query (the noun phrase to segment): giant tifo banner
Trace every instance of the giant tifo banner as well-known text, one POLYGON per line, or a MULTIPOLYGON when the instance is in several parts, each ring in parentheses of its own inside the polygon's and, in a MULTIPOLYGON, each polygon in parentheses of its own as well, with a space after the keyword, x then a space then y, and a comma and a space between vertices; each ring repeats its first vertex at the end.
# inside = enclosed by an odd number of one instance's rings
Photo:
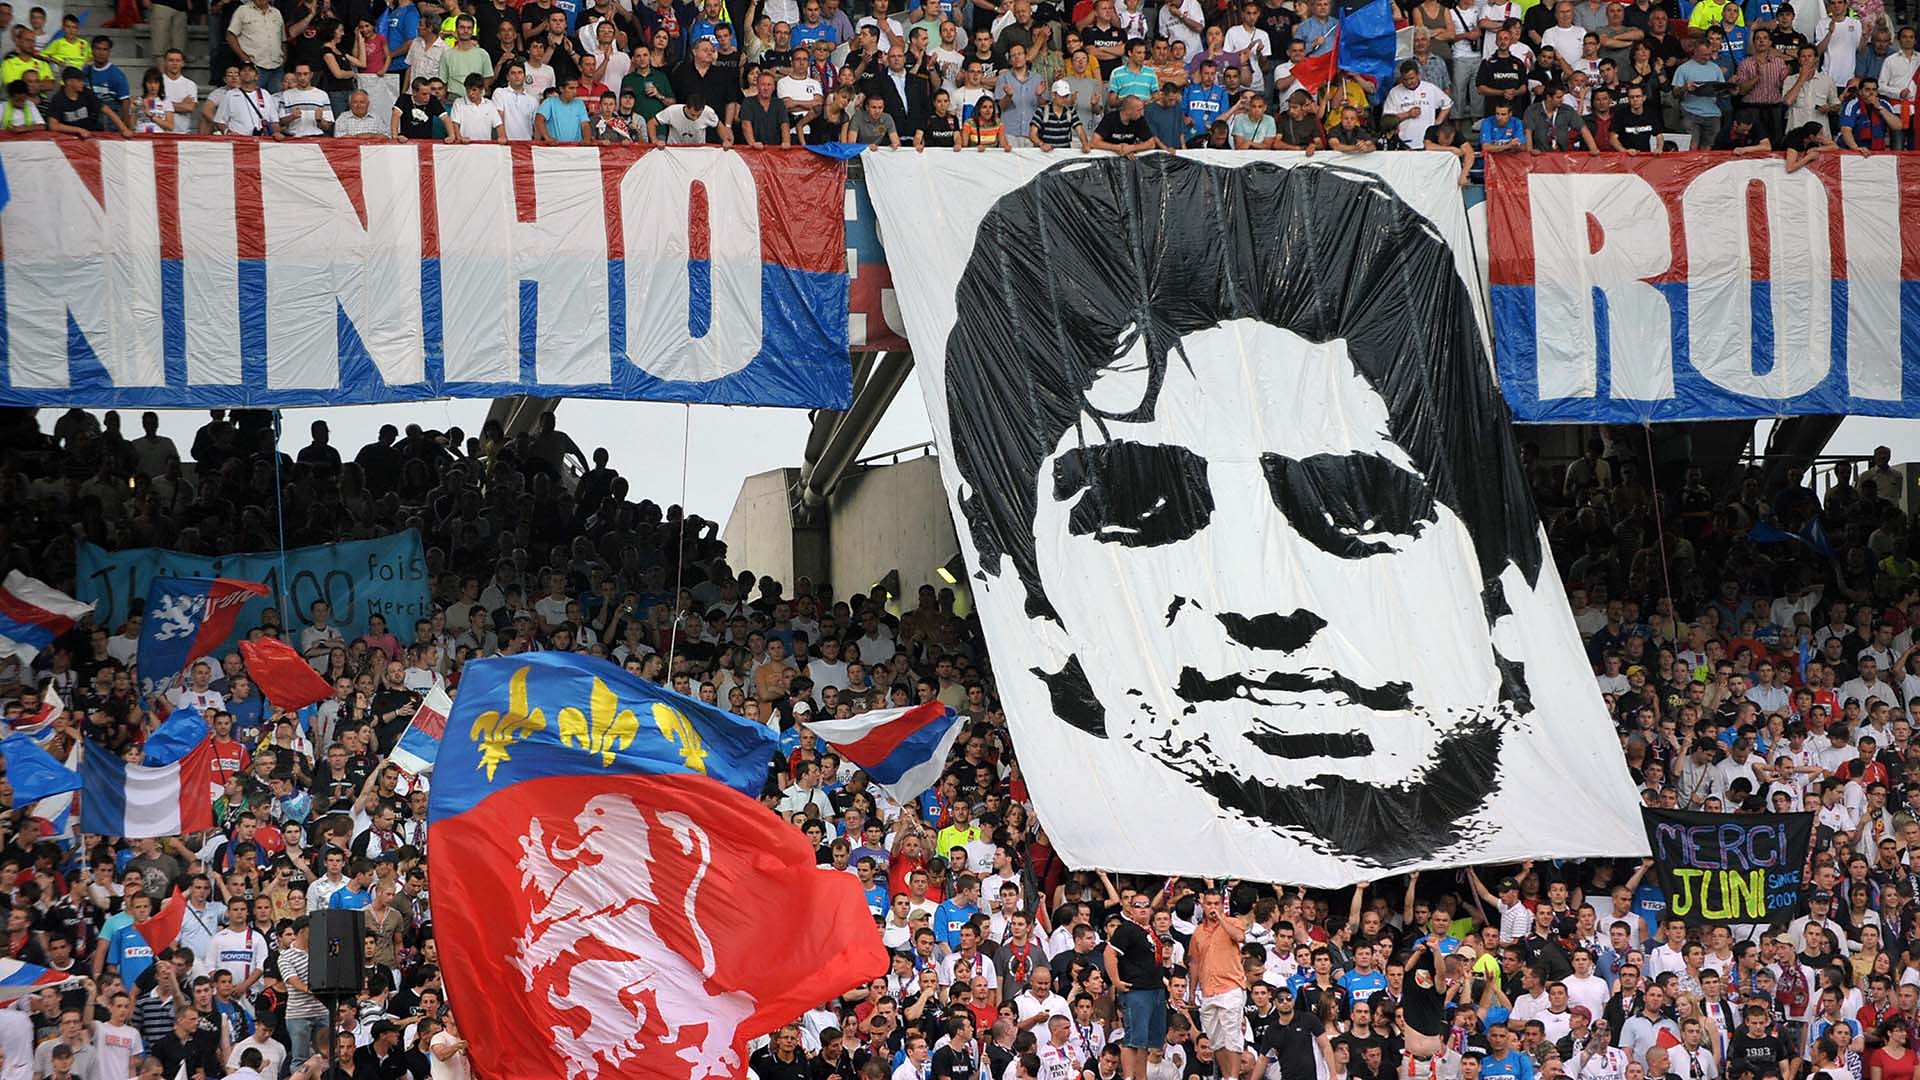
POLYGON ((54 140, 10 140, 0 151, 13 196, 0 215, 5 297, 0 309, 0 405, 150 407, 277 406, 519 394, 842 408, 850 398, 842 163, 803 151, 760 151, 237 140, 54 140))
POLYGON ((1500 380, 1515 414, 1522 421, 1622 423, 1825 413, 1920 417, 1920 157, 1830 155, 1790 174, 1780 158, 1696 153, 1655 157, 1548 155, 1517 161, 1495 154, 1488 171, 1490 276, 1500 380))
POLYGON ((1530 858, 1644 854, 1633 786, 1589 673, 1516 452, 1474 314, 1473 266, 1452 156, 1378 153, 1335 166, 1287 152, 1070 157, 1026 151, 1010 155, 870 155, 864 165, 884 236, 913 237, 888 252, 986 635, 996 655, 1021 659, 999 673, 1009 719, 1027 760, 1076 763, 1027 777, 1039 817, 1068 865, 1340 886, 1397 870, 1530 858))
MULTIPOLYGON (((111 629, 123 624, 131 601, 145 602, 153 577, 238 579, 267 585, 267 594, 246 604, 235 623, 235 637, 258 625, 261 613, 269 606, 279 607, 285 638, 310 624, 309 614, 316 599, 329 603, 330 621, 349 642, 366 631, 370 616, 380 615, 398 640, 412 642, 414 620, 433 615, 430 583, 419 533, 409 530, 379 539, 288 549, 283 558, 280 552, 204 556, 156 548, 110 551, 88 542, 76 545, 75 598, 96 604, 95 622, 111 629)), ((164 614, 147 612, 146 619, 164 614)))
POLYGON ((1715 814, 1642 808, 1643 821, 1660 884, 1667 895, 1667 914, 1694 924, 1763 924, 1783 922, 1795 916, 1809 887, 1806 872, 1815 815, 1810 813, 1778 814, 1715 814))

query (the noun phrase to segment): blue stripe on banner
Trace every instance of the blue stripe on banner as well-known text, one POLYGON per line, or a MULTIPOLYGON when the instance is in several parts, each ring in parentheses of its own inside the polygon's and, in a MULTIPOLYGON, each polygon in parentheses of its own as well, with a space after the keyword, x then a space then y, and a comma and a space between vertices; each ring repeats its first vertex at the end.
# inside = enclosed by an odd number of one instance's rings
MULTIPOLYGON (((162 260, 165 386, 115 387, 75 324, 68 329, 72 387, 24 390, 13 385, 6 358, 7 321, 0 316, 0 405, 65 406, 83 388, 89 408, 140 408, 283 407, 415 401, 441 397, 491 398, 513 394, 843 409, 851 404, 851 369, 847 349, 848 276, 844 273, 819 273, 762 263, 763 348, 750 364, 729 376, 701 383, 661 379, 626 363, 625 261, 608 260, 613 382, 592 384, 537 383, 538 297, 534 282, 519 283, 519 382, 446 381, 443 322, 460 314, 443 311, 438 260, 423 259, 423 326, 427 363, 425 382, 390 385, 367 379, 363 348, 350 347, 335 353, 338 388, 266 386, 265 266, 260 259, 239 262, 242 360, 242 385, 188 385, 181 260, 162 260)), ((0 313, 4 313, 5 281, 0 279, 0 313)), ((708 301, 708 327, 716 317, 708 301)))
POLYGON ((936 752, 941 741, 958 721, 957 715, 948 714, 944 722, 937 721, 928 724, 903 741, 883 760, 867 771, 871 781, 882 784, 894 783, 915 767, 924 763, 936 752))
POLYGON ((90 743, 81 755, 82 797, 82 831, 107 836, 118 836, 124 834, 126 823, 126 809, 125 796, 126 780, 125 764, 120 758, 90 743))
MULTIPOLYGON (((1842 414, 1913 418, 1920 409, 1920 315, 1920 282, 1902 282, 1902 396, 1894 401, 1851 396, 1846 378, 1847 282, 1837 279, 1833 286, 1833 352, 1831 366, 1823 379, 1808 391, 1785 400, 1736 394, 1713 382, 1692 365, 1690 352, 1686 282, 1650 283, 1668 301, 1672 323, 1673 396, 1651 402, 1611 396, 1613 358, 1604 305, 1595 291, 1594 325, 1599 327, 1594 397, 1540 399, 1534 287, 1529 285, 1492 285, 1490 292, 1499 381, 1516 421, 1524 423, 1630 423, 1720 419, 1754 419, 1796 414, 1842 414)), ((1765 340, 1768 350, 1755 353, 1755 373, 1763 375, 1771 363, 1773 333, 1770 285, 1755 283, 1752 333, 1757 347, 1765 340)))
POLYGON ((0 610, 0 636, 16 642, 44 649, 54 640, 54 634, 45 628, 36 624, 19 621, 0 610))

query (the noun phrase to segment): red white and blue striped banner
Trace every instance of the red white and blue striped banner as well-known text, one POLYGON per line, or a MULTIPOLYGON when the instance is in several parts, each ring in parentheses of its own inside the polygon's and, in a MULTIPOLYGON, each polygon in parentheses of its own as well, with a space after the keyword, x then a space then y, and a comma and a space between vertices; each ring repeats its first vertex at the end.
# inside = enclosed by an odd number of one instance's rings
POLYGON ((80 602, 42 582, 13 570, 0 583, 0 653, 10 653, 29 665, 39 653, 93 610, 93 604, 80 602))
POLYGON ((0 321, 0 405, 190 407, 338 404, 515 394, 846 408, 852 388, 847 346, 848 279, 842 218, 845 164, 801 150, 405 144, 227 139, 21 139, 0 147, 6 174, 33 177, 0 212, 0 248, 20 255, 5 265, 0 321))
POLYGON ((936 700, 919 706, 874 710, 845 719, 825 719, 809 722, 807 726, 899 802, 907 802, 932 786, 938 779, 952 747, 963 727, 955 711, 936 700))
POLYGON ((1789 174, 1782 158, 1709 152, 1658 156, 1494 155, 1488 169, 1490 282, 1500 382, 1517 420, 1540 422, 1627 423, 1808 414, 1920 415, 1920 155, 1829 155, 1789 174))

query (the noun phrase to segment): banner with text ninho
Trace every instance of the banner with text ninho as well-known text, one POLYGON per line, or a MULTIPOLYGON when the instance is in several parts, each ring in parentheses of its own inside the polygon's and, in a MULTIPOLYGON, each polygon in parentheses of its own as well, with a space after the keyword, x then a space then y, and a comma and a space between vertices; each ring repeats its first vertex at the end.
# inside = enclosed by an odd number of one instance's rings
POLYGON ((1920 415, 1920 155, 1826 156, 1790 174, 1783 158, 1688 152, 1654 157, 1545 155, 1517 162, 1497 154, 1488 178, 1490 279, 1499 378, 1517 420, 1543 422, 1625 422, 1744 418, 1796 414, 1920 415))
POLYGON ((0 305, 0 405, 200 407, 336 404, 517 394, 845 408, 852 392, 847 345, 848 280, 842 214, 845 165, 804 151, 357 142, 206 139, 9 140, 0 153, 13 198, 0 213, 5 299, 0 305))

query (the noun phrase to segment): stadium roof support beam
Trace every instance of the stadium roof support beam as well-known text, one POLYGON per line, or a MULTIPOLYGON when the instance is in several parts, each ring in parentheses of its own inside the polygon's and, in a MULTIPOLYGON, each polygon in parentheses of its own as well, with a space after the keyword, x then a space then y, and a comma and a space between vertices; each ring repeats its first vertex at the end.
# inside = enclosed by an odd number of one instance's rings
POLYGON ((515 435, 534 432, 540 416, 557 410, 560 399, 517 395, 494 398, 489 410, 488 420, 499 422, 506 439, 511 440, 515 435))
POLYGON ((856 370, 856 388, 852 407, 832 425, 831 433, 822 438, 820 433, 829 414, 823 412, 816 415, 814 429, 809 435, 807 459, 800 477, 798 507, 810 510, 823 506, 836 489, 845 470, 862 448, 913 369, 913 360, 911 352, 882 352, 864 380, 856 370), (820 445, 817 458, 812 454, 817 439, 820 445))

